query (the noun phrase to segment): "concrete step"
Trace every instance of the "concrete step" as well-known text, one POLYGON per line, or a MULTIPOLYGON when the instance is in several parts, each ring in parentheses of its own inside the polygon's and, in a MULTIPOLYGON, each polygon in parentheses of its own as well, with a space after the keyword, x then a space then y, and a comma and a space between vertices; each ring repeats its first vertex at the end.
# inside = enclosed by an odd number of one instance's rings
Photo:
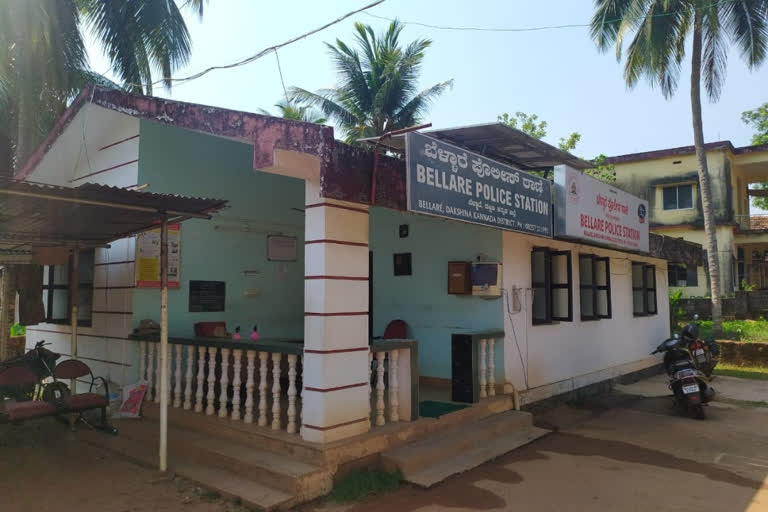
MULTIPOLYGON (((267 510, 313 499, 329 492, 332 486, 332 475, 326 469, 255 448, 174 428, 169 431, 168 461, 170 469, 204 487, 232 497, 237 496, 250 506, 267 510)), ((152 421, 145 420, 119 420, 115 422, 121 431, 117 436, 106 436, 99 432, 89 432, 85 440, 120 455, 148 468, 156 469, 158 462, 158 443, 159 425, 152 421)))
POLYGON ((520 431, 501 435, 497 438, 481 441, 468 451, 441 460, 419 471, 404 473, 403 476, 406 481, 424 488, 428 488, 454 475, 467 471, 516 449, 550 432, 547 430, 536 427, 529 427, 520 431))
MULTIPOLYGON (((175 408, 168 408, 168 425, 178 430, 194 432, 217 438, 225 439, 261 449, 316 465, 324 465, 325 460, 322 449, 315 445, 305 442, 295 434, 288 434, 283 431, 274 431, 255 425, 216 416, 211 416, 175 408)), ((142 409, 144 420, 159 421, 159 405, 150 402, 143 404, 142 409)))
POLYGON ((198 464, 186 463, 177 473, 207 488, 211 488, 223 495, 230 498, 239 498, 246 506, 267 511, 286 508, 294 502, 294 497, 288 493, 259 484, 249 479, 242 478, 233 472, 198 464))
POLYGON ((485 417, 475 421, 461 423, 436 432, 422 439, 398 447, 383 453, 383 461, 386 467, 399 469, 404 475, 419 472, 448 458, 458 456, 472 450, 482 441, 489 441, 510 434, 527 431, 532 428, 532 415, 526 412, 514 411, 509 411, 485 417))

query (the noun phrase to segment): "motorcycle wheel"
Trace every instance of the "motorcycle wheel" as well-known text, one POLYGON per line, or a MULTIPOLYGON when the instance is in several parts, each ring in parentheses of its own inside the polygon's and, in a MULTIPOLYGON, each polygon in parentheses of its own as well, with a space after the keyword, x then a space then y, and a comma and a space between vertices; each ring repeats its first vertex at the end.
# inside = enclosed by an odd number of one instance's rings
POLYGON ((689 416, 693 419, 703 420, 707 418, 703 406, 700 404, 698 404, 693 406, 689 406, 688 409, 689 416))

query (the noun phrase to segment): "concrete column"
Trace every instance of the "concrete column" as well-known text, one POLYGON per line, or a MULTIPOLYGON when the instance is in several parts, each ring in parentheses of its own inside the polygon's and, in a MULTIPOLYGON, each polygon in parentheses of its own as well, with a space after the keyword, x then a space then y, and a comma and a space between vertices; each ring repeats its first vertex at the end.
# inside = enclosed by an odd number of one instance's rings
POLYGON ((304 386, 301 435, 306 441, 326 443, 364 433, 370 430, 368 383, 368 252, 369 216, 367 206, 320 198, 318 182, 306 181, 305 260, 305 332, 303 379, 304 386))

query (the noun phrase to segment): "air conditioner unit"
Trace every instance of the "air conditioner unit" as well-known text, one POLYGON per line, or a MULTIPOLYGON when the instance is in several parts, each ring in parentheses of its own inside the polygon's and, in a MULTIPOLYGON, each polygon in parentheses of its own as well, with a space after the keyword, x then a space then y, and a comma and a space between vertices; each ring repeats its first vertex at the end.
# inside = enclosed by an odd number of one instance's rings
POLYGON ((472 281, 472 296, 495 297, 500 297, 502 286, 502 264, 495 262, 477 262, 472 264, 471 283, 472 281))

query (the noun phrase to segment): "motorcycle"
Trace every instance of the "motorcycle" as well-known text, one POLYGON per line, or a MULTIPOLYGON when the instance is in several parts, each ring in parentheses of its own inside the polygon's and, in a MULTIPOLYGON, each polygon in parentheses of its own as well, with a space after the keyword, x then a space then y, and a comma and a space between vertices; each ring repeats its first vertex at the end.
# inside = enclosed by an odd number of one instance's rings
POLYGON ((673 337, 662 342, 651 354, 664 353, 663 365, 669 380, 668 384, 673 393, 675 406, 683 412, 696 419, 705 419, 704 405, 714 399, 715 391, 711 386, 708 377, 696 367, 694 354, 688 349, 688 341, 675 334, 673 337))
POLYGON ((681 334, 682 339, 692 356, 692 359, 695 367, 709 378, 718 362, 720 351, 719 347, 714 340, 700 340, 699 334, 698 314, 693 314, 693 321, 683 328, 681 334))
MULTIPOLYGON (((20 366, 24 366, 33 371, 38 378, 39 384, 45 379, 49 377, 53 378, 53 372, 57 361, 61 355, 44 347, 51 344, 41 340, 30 350, 23 355, 2 361, 0 361, 0 369, 3 369, 20 366)), ((36 399, 36 390, 34 386, 29 388, 20 390, 17 388, 7 390, 0 388, 0 396, 12 396, 18 401, 36 399)), ((42 386, 37 386, 40 392, 42 392, 42 386)))

